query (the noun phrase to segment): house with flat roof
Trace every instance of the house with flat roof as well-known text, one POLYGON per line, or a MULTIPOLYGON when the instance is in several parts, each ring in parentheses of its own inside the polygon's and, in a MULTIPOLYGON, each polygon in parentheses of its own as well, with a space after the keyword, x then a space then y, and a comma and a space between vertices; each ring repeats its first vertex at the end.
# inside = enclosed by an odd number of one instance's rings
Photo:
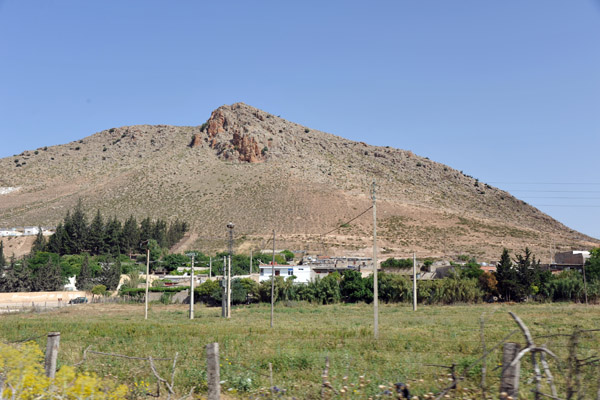
POLYGON ((289 277, 294 276, 297 278, 293 281, 296 283, 308 283, 314 278, 312 270, 309 266, 301 265, 285 265, 277 264, 273 265, 269 264, 262 264, 258 267, 260 271, 259 276, 259 282, 271 279, 273 272, 275 276, 281 276, 287 279, 289 277))

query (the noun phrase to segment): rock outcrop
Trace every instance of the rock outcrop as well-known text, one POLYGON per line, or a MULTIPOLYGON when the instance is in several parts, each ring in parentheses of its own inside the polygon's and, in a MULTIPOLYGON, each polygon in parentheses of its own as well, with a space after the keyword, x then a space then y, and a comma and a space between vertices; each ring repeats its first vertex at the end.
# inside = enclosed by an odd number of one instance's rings
MULTIPOLYGON (((265 134, 270 134, 270 132, 264 132, 264 127, 259 124, 254 124, 252 120, 264 121, 264 116, 260 115, 255 111, 250 119, 241 119, 236 115, 231 115, 234 109, 239 110, 247 106, 241 103, 237 103, 231 106, 223 106, 213 111, 205 125, 204 136, 210 148, 216 150, 218 156, 222 159, 231 161, 236 160, 243 162, 255 163, 264 161, 266 151, 261 150, 268 147, 269 142, 273 138, 266 138, 265 134)), ((197 134, 193 136, 191 147, 196 147, 201 145, 202 141, 202 134, 197 134)))

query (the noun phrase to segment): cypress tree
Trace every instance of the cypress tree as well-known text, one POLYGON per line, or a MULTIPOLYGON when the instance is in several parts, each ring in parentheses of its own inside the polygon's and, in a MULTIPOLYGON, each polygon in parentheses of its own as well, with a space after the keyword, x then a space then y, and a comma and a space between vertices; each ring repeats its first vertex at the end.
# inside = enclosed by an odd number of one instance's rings
POLYGON ((146 217, 145 219, 141 221, 139 233, 139 241, 142 242, 152 239, 153 237, 152 232, 153 234, 153 228, 152 223, 149 217, 146 217))
POLYGON ((114 217, 106 224, 106 237, 105 241, 106 245, 105 248, 107 252, 113 255, 119 255, 120 251, 120 246, 122 234, 122 229, 121 222, 116 219, 118 218, 114 217))
POLYGON ((37 272, 35 278, 35 291, 56 291, 64 289, 64 279, 62 275, 62 271, 59 263, 55 262, 52 257, 49 257, 48 262, 41 268, 37 272))
POLYGON ((46 246, 46 251, 57 254, 61 255, 65 254, 63 251, 63 245, 62 241, 64 229, 62 223, 59 223, 53 235, 51 235, 46 246))
POLYGON ((40 226, 35 240, 32 246, 32 248, 31 253, 34 254, 39 251, 44 251, 46 247, 46 241, 43 235, 42 229, 40 226))
POLYGON ((517 296, 517 291, 518 285, 517 278, 517 274, 509 254, 508 249, 505 248, 502 253, 500 262, 497 267, 495 275, 496 275, 498 290, 504 301, 507 301, 517 296))
POLYGON ((539 283, 539 263, 528 247, 526 247, 523 254, 518 254, 516 255, 518 279, 518 294, 521 298, 525 298, 533 293, 533 286, 537 286, 539 283))
POLYGON ((126 221, 123 226, 121 238, 121 242, 120 246, 123 251, 127 253, 130 253, 138 250, 140 239, 140 235, 136 219, 131 215, 126 221))
POLYGON ((164 220, 158 219, 153 226, 152 238, 157 241, 158 244, 161 248, 168 247, 167 236, 167 225, 164 220))
POLYGON ((121 264, 118 258, 115 260, 111 258, 107 258, 103 264, 102 262, 102 267, 101 274, 98 280, 98 284, 104 285, 109 290, 115 290, 118 286, 120 280, 121 272, 121 264))
POLYGON ((98 209, 96 214, 94 218, 90 224, 88 231, 88 247, 92 255, 96 255, 103 254, 105 250, 105 228, 100 210, 98 209))
POLYGON ((0 292, 24 292, 32 290, 33 282, 31 271, 28 267, 25 260, 19 263, 16 262, 14 256, 12 256, 10 262, 9 268, 2 274, 0 274, 0 292))
POLYGON ((76 278, 76 285, 79 290, 89 290, 93 287, 92 274, 91 269, 89 265, 89 255, 85 252, 80 271, 76 278))
POLYGON ((79 254, 84 251, 88 243, 88 226, 81 199, 79 199, 77 206, 76 206, 72 215, 68 213, 64 225, 68 238, 69 245, 68 248, 68 254, 79 254))

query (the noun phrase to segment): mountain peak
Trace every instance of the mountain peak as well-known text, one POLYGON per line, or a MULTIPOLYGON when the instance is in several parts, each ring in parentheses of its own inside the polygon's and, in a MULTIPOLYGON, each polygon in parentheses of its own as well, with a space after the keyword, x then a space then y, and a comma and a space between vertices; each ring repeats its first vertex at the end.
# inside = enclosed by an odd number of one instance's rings
POLYGON ((308 133, 309 129, 290 122, 244 103, 239 102, 231 105, 224 105, 214 110, 208 120, 202 125, 200 133, 195 134, 192 140, 191 147, 197 147, 205 144, 216 152, 217 156, 223 160, 255 163, 262 162, 277 155, 294 143, 289 136, 295 136, 303 132, 308 133))

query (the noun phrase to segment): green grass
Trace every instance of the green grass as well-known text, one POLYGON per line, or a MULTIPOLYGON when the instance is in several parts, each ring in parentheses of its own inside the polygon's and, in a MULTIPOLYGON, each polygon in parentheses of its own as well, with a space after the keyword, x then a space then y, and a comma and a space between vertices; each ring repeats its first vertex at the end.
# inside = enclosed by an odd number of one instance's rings
MULTIPOLYGON (((51 331, 61 331, 59 365, 71 365, 81 360, 84 349, 138 356, 171 357, 180 353, 175 386, 179 394, 187 393, 192 386, 205 391, 205 344, 219 341, 224 388, 245 398, 256 396, 260 388, 269 387, 269 362, 273 368, 273 381, 276 386, 287 389, 287 396, 299 398, 320 398, 321 376, 327 356, 330 361, 330 381, 338 390, 345 384, 365 384, 353 398, 364 398, 381 392, 377 385, 409 381, 413 393, 420 396, 428 392, 437 392, 448 383, 445 369, 426 364, 448 365, 457 364, 459 373, 481 355, 480 316, 486 312, 485 337, 488 349, 517 327, 507 312, 514 311, 525 321, 534 336, 571 333, 575 324, 589 330, 600 326, 600 307, 568 304, 422 306, 416 313, 406 305, 382 305, 380 311, 380 339, 373 340, 373 307, 365 304, 320 306, 290 303, 276 306, 274 329, 269 328, 270 307, 266 305, 233 308, 231 320, 220 318, 220 309, 196 306, 196 319, 189 321, 186 306, 151 305, 148 322, 144 320, 144 305, 84 305, 53 312, 1 316, 0 331, 5 342, 40 336, 51 331)), ((82 368, 132 384, 141 380, 155 382, 147 363, 90 354, 82 368)), ((545 343, 565 362, 568 354, 568 337, 538 339, 536 345, 545 343)), ((497 350, 490 357, 487 375, 491 393, 497 394, 499 370, 492 371, 501 358, 497 350)), ((580 358, 598 354, 600 335, 581 339, 580 358)), ((478 388, 482 366, 477 365, 461 387, 478 388)), ((522 368, 523 396, 534 386, 524 383, 529 376, 530 366, 528 357, 522 368)), ((161 376, 170 376, 170 361, 157 362, 161 376)), ((564 373, 558 373, 556 362, 552 366, 564 396, 564 373)), ((597 375, 590 375, 590 393, 596 390, 595 382, 597 375)), ((524 344, 520 331, 512 339, 524 344)), ((44 337, 35 339, 45 349, 44 337)))

